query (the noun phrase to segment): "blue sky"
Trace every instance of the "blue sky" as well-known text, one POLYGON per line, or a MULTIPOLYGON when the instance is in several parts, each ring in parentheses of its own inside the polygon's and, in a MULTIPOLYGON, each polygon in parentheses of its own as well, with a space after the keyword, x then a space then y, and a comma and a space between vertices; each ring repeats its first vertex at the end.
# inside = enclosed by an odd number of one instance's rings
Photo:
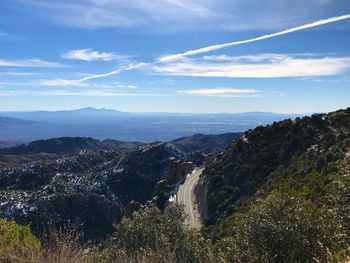
POLYGON ((228 112, 269 111, 287 113, 325 112, 350 106, 350 16, 350 2, 346 0, 247 0, 243 1, 221 0, 133 0, 77 0, 73 1, 39 0, 1 0, 0 13, 0 110, 51 110, 79 108, 88 106, 109 108, 137 112, 161 111, 165 112, 228 112), (237 45, 233 44, 225 47, 215 45, 257 38, 291 29, 279 35, 237 45), (302 30, 292 30, 303 25, 308 25, 302 30))

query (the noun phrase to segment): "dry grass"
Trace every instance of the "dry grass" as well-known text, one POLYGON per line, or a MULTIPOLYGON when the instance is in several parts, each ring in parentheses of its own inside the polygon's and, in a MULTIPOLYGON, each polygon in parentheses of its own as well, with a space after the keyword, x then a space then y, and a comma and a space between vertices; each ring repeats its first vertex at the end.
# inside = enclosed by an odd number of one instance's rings
POLYGON ((65 228, 64 230, 56 230, 50 229, 48 233, 47 245, 42 254, 43 262, 54 263, 78 263, 87 261, 87 254, 85 250, 80 246, 80 240, 81 234, 77 225, 73 225, 75 226, 65 228))

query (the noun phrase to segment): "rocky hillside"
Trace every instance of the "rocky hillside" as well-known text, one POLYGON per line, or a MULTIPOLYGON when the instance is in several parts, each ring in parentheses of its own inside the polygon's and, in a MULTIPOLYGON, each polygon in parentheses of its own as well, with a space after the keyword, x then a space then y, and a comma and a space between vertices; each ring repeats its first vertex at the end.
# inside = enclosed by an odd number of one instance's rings
POLYGON ((78 222, 83 223, 83 231, 87 239, 93 239, 101 237, 113 231, 113 223, 118 222, 125 213, 138 203, 142 205, 153 199, 158 199, 155 187, 159 181, 165 180, 164 188, 169 188, 167 181, 173 179, 168 175, 174 168, 174 162, 178 165, 178 170, 187 159, 186 154, 175 148, 172 144, 162 143, 154 143, 139 147, 126 153, 121 151, 103 150, 83 150, 78 153, 54 160, 44 161, 22 165, 12 168, 0 168, 0 216, 8 218, 13 218, 20 224, 30 224, 34 232, 39 234, 50 224, 59 227, 71 222, 78 222))
MULTIPOLYGON (((347 162, 350 158, 350 108, 327 114, 318 114, 308 117, 285 120, 266 126, 247 131, 242 138, 227 148, 224 152, 217 156, 215 161, 205 169, 201 182, 201 191, 206 201, 207 208, 205 216, 207 226, 221 225, 223 229, 224 219, 238 212, 246 210, 250 202, 258 196, 266 195, 276 190, 295 196, 302 196, 306 198, 315 200, 321 198, 330 180, 330 176, 337 171, 338 164, 343 161, 347 162)), ((218 235, 217 229, 212 231, 213 236, 218 235)))
POLYGON ((221 150, 229 144, 236 135, 222 135, 223 142, 219 142, 220 136, 212 136, 196 135, 187 139, 183 138, 175 142, 167 143, 158 142, 142 145, 135 143, 121 142, 113 140, 99 141, 91 138, 67 137, 36 141, 28 144, 1 150, 0 159, 5 164, 0 167, 0 216, 8 218, 14 218, 18 223, 31 225, 32 230, 37 234, 41 234, 49 224, 59 227, 71 222, 78 222, 83 223, 83 229, 86 239, 92 239, 99 238, 113 231, 113 224, 119 221, 123 215, 128 214, 135 209, 150 202, 155 202, 160 208, 164 206, 170 195, 170 186, 182 180, 195 166, 191 163, 194 150, 199 157, 211 150, 221 150))
POLYGON ((219 154, 222 150, 239 138, 243 133, 224 133, 226 134, 213 135, 195 134, 191 136, 179 138, 170 142, 176 146, 176 147, 185 152, 202 152, 211 153, 215 155, 219 154))

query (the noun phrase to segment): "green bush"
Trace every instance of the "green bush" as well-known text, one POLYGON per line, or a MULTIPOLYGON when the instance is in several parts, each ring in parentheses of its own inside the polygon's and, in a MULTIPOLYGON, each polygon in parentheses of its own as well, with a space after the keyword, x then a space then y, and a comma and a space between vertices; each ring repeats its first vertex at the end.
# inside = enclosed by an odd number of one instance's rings
POLYGON ((347 232, 341 228, 333 214, 328 208, 320 208, 312 202, 299 198, 291 198, 282 194, 277 193, 273 193, 265 199, 258 201, 253 205, 249 212, 235 215, 232 220, 234 220, 232 232, 230 236, 221 240, 216 244, 216 248, 225 260, 227 262, 318 262, 339 262, 339 254, 348 244, 345 239, 347 232))
POLYGON ((131 218, 124 218, 121 223, 116 226, 116 233, 114 237, 103 251, 98 253, 93 261, 108 262, 165 262, 169 263, 174 262, 184 263, 197 262, 213 262, 210 243, 202 237, 197 230, 190 229, 184 224, 185 216, 182 206, 174 205, 170 205, 162 211, 155 207, 150 207, 133 214, 131 218))
POLYGON ((0 261, 8 262, 10 258, 24 258, 31 255, 39 254, 41 247, 39 240, 32 234, 28 226, 23 226, 16 224, 13 220, 9 221, 4 219, 0 219, 0 261))

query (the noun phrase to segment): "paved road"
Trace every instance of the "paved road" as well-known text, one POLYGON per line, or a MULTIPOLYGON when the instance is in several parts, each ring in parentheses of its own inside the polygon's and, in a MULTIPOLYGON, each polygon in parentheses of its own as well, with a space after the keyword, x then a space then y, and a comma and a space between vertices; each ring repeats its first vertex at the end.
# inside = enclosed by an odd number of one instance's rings
POLYGON ((204 169, 205 168, 196 168, 187 178, 183 184, 179 187, 177 194, 177 202, 185 205, 185 210, 189 217, 188 216, 188 220, 186 223, 191 227, 195 228, 199 228, 201 225, 200 217, 196 203, 194 191, 194 187, 198 181, 201 174, 204 169))

